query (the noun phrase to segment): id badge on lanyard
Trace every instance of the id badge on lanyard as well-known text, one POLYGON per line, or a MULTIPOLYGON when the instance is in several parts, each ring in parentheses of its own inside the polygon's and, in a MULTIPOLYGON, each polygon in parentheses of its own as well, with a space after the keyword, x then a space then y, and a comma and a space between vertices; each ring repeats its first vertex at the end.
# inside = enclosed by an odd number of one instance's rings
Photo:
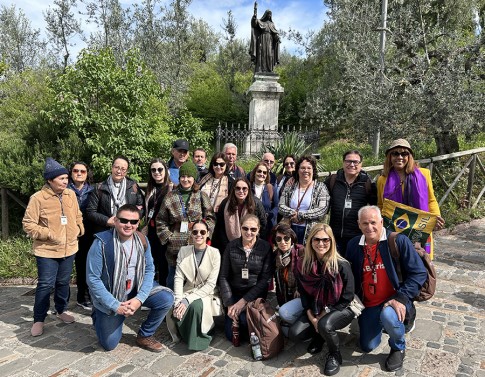
POLYGON ((183 217, 185 220, 181 222, 180 227, 180 233, 187 233, 189 230, 189 223, 187 220, 187 213, 183 200, 182 196, 179 192, 179 196, 182 213, 183 217))
POLYGON ((249 279, 249 272, 248 268, 242 268, 242 279, 249 279))

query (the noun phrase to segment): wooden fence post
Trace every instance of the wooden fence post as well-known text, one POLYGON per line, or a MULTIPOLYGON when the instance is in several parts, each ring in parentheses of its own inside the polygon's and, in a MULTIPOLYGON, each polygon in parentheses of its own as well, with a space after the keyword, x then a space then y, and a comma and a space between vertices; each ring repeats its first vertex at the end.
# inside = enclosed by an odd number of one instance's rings
POLYGON ((470 164, 468 177, 467 196, 467 207, 470 208, 472 204, 471 201, 472 199, 473 187, 475 175, 476 166, 477 154, 473 154, 473 158, 470 164))
POLYGON ((2 237, 5 241, 9 236, 9 217, 7 191, 7 189, 2 187, 1 190, 1 197, 2 219, 2 237))

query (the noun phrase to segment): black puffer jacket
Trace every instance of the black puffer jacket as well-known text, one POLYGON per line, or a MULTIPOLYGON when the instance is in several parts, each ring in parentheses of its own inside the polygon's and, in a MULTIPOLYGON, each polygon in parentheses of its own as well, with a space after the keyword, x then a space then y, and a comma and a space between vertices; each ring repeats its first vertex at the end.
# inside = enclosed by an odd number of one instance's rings
POLYGON ((324 182, 327 187, 330 194, 330 225, 336 237, 343 238, 350 238, 361 234, 357 221, 358 217, 358 210, 364 206, 369 204, 373 205, 377 204, 377 190, 376 185, 368 174, 361 170, 356 180, 350 185, 346 182, 343 169, 339 169, 336 174, 336 179, 333 188, 330 187, 331 175, 324 182), (348 195, 352 201, 352 209, 345 209, 345 200, 348 195), (366 181, 371 180, 370 190, 366 190, 366 181))
MULTIPOLYGON (((95 233, 110 229, 107 225, 107 221, 114 215, 111 208, 111 195, 108 186, 107 181, 95 185, 94 189, 90 194, 88 204, 86 210, 86 219, 93 224, 95 233)), ((137 183, 133 180, 129 178, 126 178, 126 189, 125 200, 126 204, 131 204, 142 207, 141 216, 142 219, 144 215, 144 197, 137 183)))
POLYGON ((246 255, 242 245, 242 237, 229 242, 223 255, 219 277, 219 287, 224 306, 228 307, 236 303, 233 299, 233 295, 244 298, 248 302, 252 301, 258 298, 266 298, 268 291, 268 283, 272 278, 275 267, 275 260, 269 243, 263 240, 258 238, 249 257, 248 263, 249 279, 242 279, 242 269, 246 262, 246 255))

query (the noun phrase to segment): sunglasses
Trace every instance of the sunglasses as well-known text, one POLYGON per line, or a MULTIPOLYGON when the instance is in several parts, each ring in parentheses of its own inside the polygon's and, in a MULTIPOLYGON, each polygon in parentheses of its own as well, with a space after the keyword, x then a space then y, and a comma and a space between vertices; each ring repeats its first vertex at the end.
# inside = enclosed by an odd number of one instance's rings
POLYGON ((72 169, 73 174, 74 173, 78 173, 85 174, 87 173, 87 170, 83 169, 72 169))
POLYGON ((325 244, 329 243, 332 240, 329 238, 323 238, 313 237, 312 241, 317 242, 315 243, 319 243, 323 242, 325 244))
POLYGON ((246 187, 235 186, 235 190, 238 191, 247 192, 248 190, 248 188, 246 187))
POLYGON ((123 224, 127 224, 129 223, 133 225, 136 225, 139 221, 139 219, 133 220, 135 219, 118 218, 119 222, 123 224))
POLYGON ((200 233, 203 236, 207 234, 207 231, 203 229, 201 230, 194 230, 196 229, 192 230, 192 235, 196 236, 197 235, 200 233))
POLYGON ((242 226, 242 230, 246 232, 251 231, 253 233, 255 233, 259 230, 257 229, 259 228, 253 227, 242 226))
POLYGON ((267 171, 264 171, 260 169, 259 169, 255 172, 258 174, 262 174, 267 175, 267 171))
POLYGON ((213 167, 218 167, 222 168, 227 164, 224 162, 215 162, 213 165, 213 167))
POLYGON ((391 156, 396 157, 402 156, 403 157, 408 157, 410 153, 406 151, 400 152, 396 151, 392 151, 394 152, 391 152, 391 156))
POLYGON ((295 162, 286 162, 285 161, 284 166, 294 166, 295 164, 295 162))
POLYGON ((162 173, 164 170, 165 169, 160 167, 158 168, 152 168, 150 169, 152 173, 162 173))
POLYGON ((289 242, 291 238, 290 236, 277 236, 275 239, 277 243, 281 242, 283 239, 285 242, 289 242))

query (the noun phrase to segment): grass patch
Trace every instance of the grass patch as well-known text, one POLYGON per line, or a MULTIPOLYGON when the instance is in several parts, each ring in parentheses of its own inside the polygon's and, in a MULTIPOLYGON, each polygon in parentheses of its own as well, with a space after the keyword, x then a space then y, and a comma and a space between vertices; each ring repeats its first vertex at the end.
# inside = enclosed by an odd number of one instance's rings
POLYGON ((32 251, 32 241, 25 237, 17 236, 19 237, 11 237, 9 240, 0 240, 0 277, 5 279, 14 278, 35 278, 37 275, 36 261, 32 251))

